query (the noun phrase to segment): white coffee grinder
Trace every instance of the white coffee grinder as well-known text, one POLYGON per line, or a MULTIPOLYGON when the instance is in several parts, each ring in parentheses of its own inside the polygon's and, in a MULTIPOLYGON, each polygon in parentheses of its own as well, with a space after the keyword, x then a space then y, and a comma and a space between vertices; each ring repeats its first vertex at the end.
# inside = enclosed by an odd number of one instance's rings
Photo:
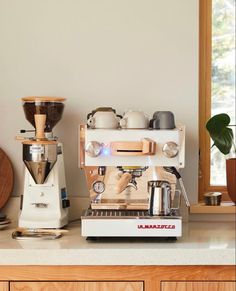
MULTIPOLYGON (((26 97, 22 98, 25 117, 35 129, 35 136, 31 138, 22 138, 23 150, 23 160, 25 165, 24 192, 21 198, 21 210, 19 218, 19 227, 36 229, 41 228, 60 228, 64 226, 68 223, 68 212, 69 202, 67 195, 64 166, 63 151, 62 144, 57 142, 57 138, 53 136, 52 129, 61 118, 64 108, 64 98, 50 97, 26 97)), ((24 130, 20 132, 28 132, 24 130)))

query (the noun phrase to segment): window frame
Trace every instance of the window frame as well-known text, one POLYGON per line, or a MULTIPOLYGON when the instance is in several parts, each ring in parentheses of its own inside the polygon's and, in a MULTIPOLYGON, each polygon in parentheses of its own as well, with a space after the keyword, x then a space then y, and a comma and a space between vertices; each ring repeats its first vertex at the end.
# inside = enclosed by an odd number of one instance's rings
POLYGON ((204 193, 215 191, 223 192, 223 197, 222 197, 224 201, 231 201, 228 195, 226 186, 210 186, 210 148, 211 150, 210 138, 205 126, 207 121, 211 115, 211 96, 212 54, 212 0, 199 0, 200 7, 199 8, 199 68, 199 201, 202 201, 204 197, 204 193))

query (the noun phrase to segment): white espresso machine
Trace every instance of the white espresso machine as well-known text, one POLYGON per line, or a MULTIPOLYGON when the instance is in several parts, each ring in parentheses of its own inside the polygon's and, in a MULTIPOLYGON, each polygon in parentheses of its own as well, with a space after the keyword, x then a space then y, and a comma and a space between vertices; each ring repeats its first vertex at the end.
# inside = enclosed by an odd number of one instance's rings
MULTIPOLYGON (((60 228, 64 226, 68 223, 68 212, 69 202, 67 195, 62 144, 57 142, 57 138, 53 136, 52 129, 61 118, 64 108, 64 98, 52 97, 26 97, 22 98, 25 117, 35 129, 35 136, 31 138, 21 137, 23 148, 23 161, 25 165, 24 192, 21 198, 21 210, 19 218, 19 227, 34 229, 49 228, 60 228)), ((20 132, 28 132, 24 130, 20 132)))
POLYGON ((91 202, 89 207, 81 217, 82 225, 82 236, 91 238, 96 237, 165 237, 174 238, 182 236, 182 218, 179 211, 181 191, 176 188, 178 180, 188 207, 189 203, 178 169, 185 167, 185 127, 181 125, 170 129, 162 129, 146 128, 142 129, 106 128, 92 128, 88 125, 80 125, 79 134, 79 165, 85 172, 91 202))

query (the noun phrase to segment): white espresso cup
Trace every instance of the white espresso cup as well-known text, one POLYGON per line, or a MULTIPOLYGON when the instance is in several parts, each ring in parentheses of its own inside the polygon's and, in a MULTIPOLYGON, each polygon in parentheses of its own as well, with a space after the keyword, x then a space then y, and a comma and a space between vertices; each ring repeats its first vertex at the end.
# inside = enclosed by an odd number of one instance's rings
POLYGON ((110 111, 96 111, 93 116, 89 117, 87 123, 89 127, 99 129, 114 129, 118 128, 119 123, 119 119, 120 119, 114 112, 110 111))
POLYGON ((126 112, 120 122, 119 121, 121 128, 126 129, 145 129, 149 127, 149 119, 145 114, 144 112, 140 111, 134 111, 130 110, 126 112))

